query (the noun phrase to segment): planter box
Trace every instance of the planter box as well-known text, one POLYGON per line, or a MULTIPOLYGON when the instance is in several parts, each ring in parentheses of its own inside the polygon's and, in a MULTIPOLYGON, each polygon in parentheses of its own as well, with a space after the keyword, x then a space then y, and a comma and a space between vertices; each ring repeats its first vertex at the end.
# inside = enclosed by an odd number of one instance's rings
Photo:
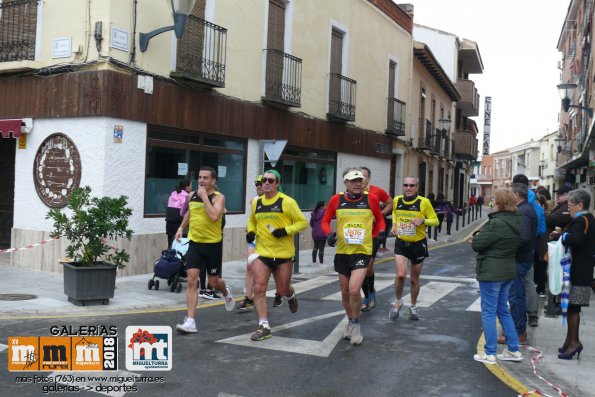
POLYGON ((76 305, 101 304, 109 304, 109 299, 114 297, 115 284, 116 278, 116 268, 109 264, 101 263, 96 264, 90 267, 82 267, 75 263, 62 262, 63 266, 64 284, 64 293, 68 296, 68 300, 76 305))

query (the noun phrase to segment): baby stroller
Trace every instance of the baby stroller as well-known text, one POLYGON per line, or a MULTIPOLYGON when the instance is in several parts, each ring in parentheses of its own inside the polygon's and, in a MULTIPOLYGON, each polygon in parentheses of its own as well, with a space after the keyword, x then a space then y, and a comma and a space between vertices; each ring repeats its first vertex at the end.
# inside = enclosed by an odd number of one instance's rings
POLYGON ((155 287, 155 291, 159 289, 159 280, 154 279, 157 278, 166 279, 171 292, 175 292, 180 293, 182 289, 182 282, 186 281, 187 274, 185 264, 185 256, 188 249, 188 239, 183 237, 180 241, 174 240, 171 249, 162 251, 161 257, 155 262, 154 269, 154 277, 148 281, 148 289, 155 287))

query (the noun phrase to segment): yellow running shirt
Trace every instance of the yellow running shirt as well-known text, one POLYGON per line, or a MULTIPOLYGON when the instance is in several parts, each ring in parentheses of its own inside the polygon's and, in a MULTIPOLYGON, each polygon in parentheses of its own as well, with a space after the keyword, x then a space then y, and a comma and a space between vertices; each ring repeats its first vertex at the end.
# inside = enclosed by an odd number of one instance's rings
POLYGON ((268 199, 263 195, 253 200, 251 214, 248 223, 248 232, 255 232, 258 243, 254 252, 266 258, 292 258, 295 254, 295 248, 293 235, 303 230, 307 227, 307 222, 296 201, 292 198, 282 193, 277 193, 273 198, 268 199), (271 234, 273 229, 284 228, 289 235, 278 238, 271 234))
MULTIPOLYGON (((207 213, 204 207, 204 202, 195 192, 189 201, 189 210, 190 214, 188 238, 193 242, 202 243, 216 243, 222 241, 222 229, 221 225, 222 221, 222 216, 219 217, 217 221, 213 222, 207 213)), ((212 203, 215 195, 220 195, 219 191, 208 196, 210 202, 212 203)))
POLYGON ((420 241, 426 238, 426 227, 431 226, 438 226, 439 222, 435 212, 430 202, 427 198, 418 195, 411 201, 406 201, 404 196, 400 195, 395 197, 393 201, 393 207, 392 211, 393 221, 399 239, 408 242, 415 242, 420 241), (426 219, 424 223, 416 227, 411 221, 416 218, 421 218, 426 219))

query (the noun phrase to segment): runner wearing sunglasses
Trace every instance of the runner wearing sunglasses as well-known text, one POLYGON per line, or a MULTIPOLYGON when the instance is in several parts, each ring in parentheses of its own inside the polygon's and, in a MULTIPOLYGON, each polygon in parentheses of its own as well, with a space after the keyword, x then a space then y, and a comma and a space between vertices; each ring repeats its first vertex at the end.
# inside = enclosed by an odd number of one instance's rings
POLYGON ((420 289, 419 279, 424 259, 429 256, 426 235, 426 226, 438 226, 439 221, 430 201, 426 198, 418 195, 418 177, 404 177, 403 195, 396 196, 393 201, 393 225, 390 232, 397 237, 394 250, 396 271, 395 288, 396 298, 389 312, 389 318, 394 321, 399 317, 399 313, 403 303, 402 296, 407 273, 408 262, 411 261, 410 280, 411 305, 409 310, 410 320, 419 320, 416 304, 420 289))
POLYGON ((252 267, 254 282, 254 302, 259 322, 258 330, 251 336, 251 340, 258 341, 269 338, 272 334, 268 320, 268 307, 266 299, 266 291, 271 274, 274 278, 278 294, 286 297, 291 312, 295 313, 298 309, 298 300, 291 285, 292 267, 292 257, 296 255, 293 235, 307 228, 307 222, 296 201, 292 198, 282 193, 279 185, 280 181, 280 174, 275 170, 270 170, 263 173, 262 184, 263 195, 252 202, 251 214, 248 223, 246 239, 250 245, 256 238, 258 242, 254 254, 260 255, 254 261, 252 267))

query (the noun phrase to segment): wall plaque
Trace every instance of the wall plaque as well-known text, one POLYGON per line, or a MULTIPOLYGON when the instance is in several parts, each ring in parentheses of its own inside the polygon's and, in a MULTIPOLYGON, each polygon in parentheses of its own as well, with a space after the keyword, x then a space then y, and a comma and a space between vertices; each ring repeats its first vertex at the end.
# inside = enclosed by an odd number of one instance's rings
POLYGON ((38 150, 35 157, 33 173, 35 188, 41 200, 48 206, 52 208, 61 208, 67 206, 72 191, 80 185, 81 171, 81 164, 79 152, 75 145, 69 137, 61 133, 56 133, 49 136, 43 141, 38 150))

